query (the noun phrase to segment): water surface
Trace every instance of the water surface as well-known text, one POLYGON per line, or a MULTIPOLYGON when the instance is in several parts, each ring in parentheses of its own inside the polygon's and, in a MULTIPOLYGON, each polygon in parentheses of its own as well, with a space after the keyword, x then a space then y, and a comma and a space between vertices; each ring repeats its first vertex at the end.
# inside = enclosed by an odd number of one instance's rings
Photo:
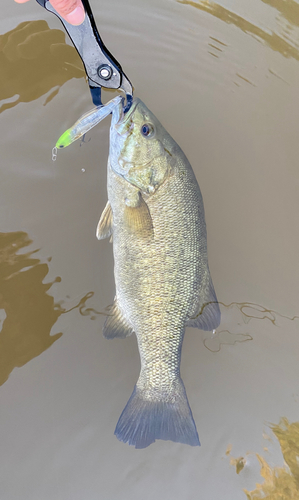
POLYGON ((138 376, 139 360, 135 338, 110 342, 101 337, 105 309, 114 299, 112 248, 108 241, 97 242, 95 228, 107 200, 106 179, 109 118, 90 132, 82 146, 78 141, 51 161, 51 150, 60 134, 93 106, 80 61, 64 37, 59 21, 32 1, 22 6, 3 0, 0 28, 1 215, 0 260, 0 379, 1 500, 76 500, 162 498, 166 500, 197 499, 220 500, 262 498, 258 483, 275 499, 275 486, 266 482, 276 471, 295 493, 298 486, 293 464, 298 452, 299 393, 298 388, 299 245, 298 94, 299 68, 299 4, 292 0, 223 0, 219 2, 176 0, 91 1, 98 26, 104 40, 134 84, 137 94, 152 110, 188 156, 203 193, 208 231, 209 262, 222 313, 222 322, 215 336, 189 328, 184 341, 182 372, 202 445, 198 450, 169 442, 158 442, 141 452, 117 441, 112 432, 138 376), (286 455, 285 442, 289 443, 291 456, 286 455))

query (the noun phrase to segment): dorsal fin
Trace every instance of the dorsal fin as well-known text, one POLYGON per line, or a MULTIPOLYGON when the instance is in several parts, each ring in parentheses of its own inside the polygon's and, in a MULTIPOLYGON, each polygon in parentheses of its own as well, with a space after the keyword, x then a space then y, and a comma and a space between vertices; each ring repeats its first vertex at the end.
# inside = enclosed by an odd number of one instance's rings
POLYGON ((123 316, 118 306, 117 301, 115 301, 112 306, 108 316, 107 317, 103 329, 103 333, 104 337, 108 339, 117 338, 125 338, 133 333, 133 328, 129 325, 127 321, 123 316))
POLYGON ((108 201, 103 211, 96 229, 96 236, 99 240, 104 239, 110 236, 111 236, 112 232, 113 216, 111 206, 109 201, 108 201))
POLYGON ((212 281, 211 276, 209 276, 209 280, 206 292, 204 296, 204 299, 200 298, 200 302, 197 307, 196 313, 186 322, 186 326, 195 327, 207 331, 211 331, 217 328, 220 323, 221 315, 219 306, 214 288, 212 281))

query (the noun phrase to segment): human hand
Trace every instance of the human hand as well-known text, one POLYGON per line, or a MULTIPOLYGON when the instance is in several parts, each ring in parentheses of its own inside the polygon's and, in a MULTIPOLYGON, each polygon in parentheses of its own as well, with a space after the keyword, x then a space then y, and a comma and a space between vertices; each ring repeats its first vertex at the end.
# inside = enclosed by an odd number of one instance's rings
MULTIPOLYGON (((85 12, 81 0, 51 0, 50 3, 61 16, 69 23, 73 25, 79 25, 83 23, 85 16, 85 12)), ((30 0, 14 0, 18 3, 24 3, 30 0)))

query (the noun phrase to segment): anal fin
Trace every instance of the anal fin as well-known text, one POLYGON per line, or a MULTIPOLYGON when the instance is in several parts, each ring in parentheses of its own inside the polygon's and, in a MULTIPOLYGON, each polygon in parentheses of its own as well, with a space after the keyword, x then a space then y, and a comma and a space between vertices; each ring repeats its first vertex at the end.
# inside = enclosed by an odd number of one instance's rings
POLYGON ((214 288, 211 277, 209 275, 209 280, 206 292, 203 298, 201 297, 199 305, 198 303, 197 311, 192 316, 186 323, 186 326, 198 328, 205 331, 211 331, 215 329, 219 326, 221 318, 221 314, 219 306, 214 288))
POLYGON ((108 316, 107 317, 103 329, 103 333, 104 337, 108 339, 117 338, 125 338, 130 335, 134 332, 133 328, 131 327, 123 316, 120 310, 116 301, 115 301, 112 306, 108 316))
POLYGON ((96 236, 99 240, 107 238, 111 236, 112 232, 113 216, 111 206, 109 201, 108 201, 103 211, 96 229, 96 236))

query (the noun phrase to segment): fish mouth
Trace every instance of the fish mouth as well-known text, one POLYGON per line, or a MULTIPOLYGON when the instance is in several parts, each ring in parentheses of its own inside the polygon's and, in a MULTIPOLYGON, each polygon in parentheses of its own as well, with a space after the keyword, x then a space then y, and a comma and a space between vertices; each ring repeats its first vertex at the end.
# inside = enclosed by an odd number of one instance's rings
POLYGON ((118 124, 126 124, 130 118, 132 114, 135 110, 140 101, 140 99, 138 98, 136 98, 131 105, 129 109, 126 113, 123 113, 123 115, 119 121, 118 124))
POLYGON ((114 129, 118 136, 124 137, 128 137, 131 131, 133 126, 132 122, 130 123, 133 114, 140 101, 140 99, 135 99, 127 112, 124 112, 124 110, 123 103, 120 103, 120 105, 118 109, 118 117, 116 117, 116 119, 114 123, 114 129))

